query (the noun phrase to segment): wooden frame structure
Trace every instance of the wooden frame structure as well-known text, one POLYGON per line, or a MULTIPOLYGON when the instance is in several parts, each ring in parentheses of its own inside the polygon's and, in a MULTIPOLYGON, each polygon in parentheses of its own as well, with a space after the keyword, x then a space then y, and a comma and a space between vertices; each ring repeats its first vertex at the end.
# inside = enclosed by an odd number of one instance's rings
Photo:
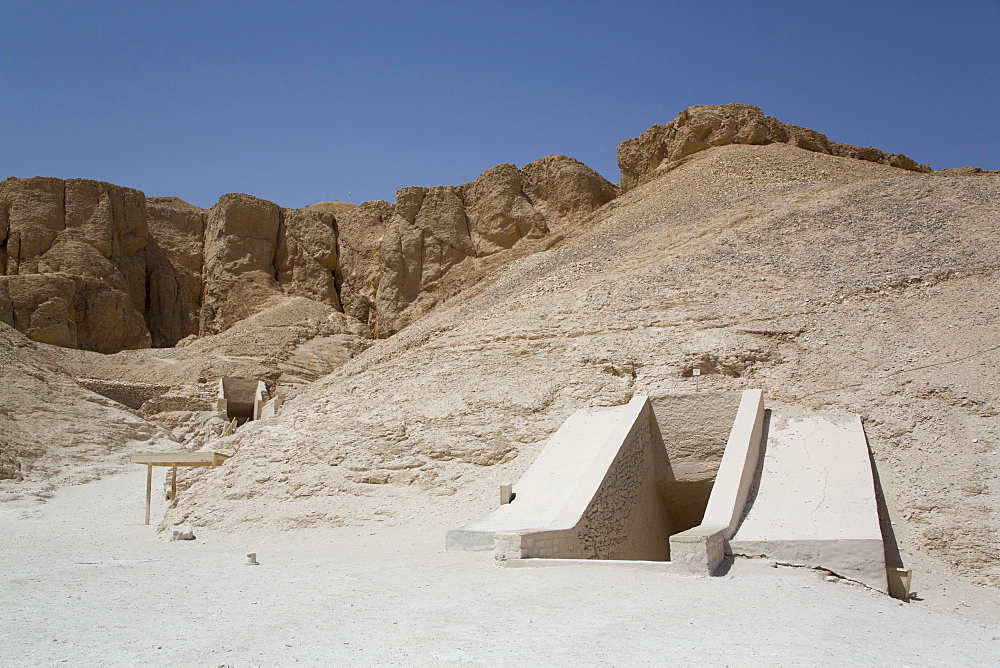
POLYGON ((172 467, 171 492, 171 507, 176 506, 176 493, 177 467, 182 466, 194 467, 199 466, 219 466, 230 456, 215 452, 159 452, 155 453, 135 453, 130 456, 130 463, 144 464, 147 468, 145 517, 145 524, 149 525, 150 521, 152 466, 167 466, 172 467))

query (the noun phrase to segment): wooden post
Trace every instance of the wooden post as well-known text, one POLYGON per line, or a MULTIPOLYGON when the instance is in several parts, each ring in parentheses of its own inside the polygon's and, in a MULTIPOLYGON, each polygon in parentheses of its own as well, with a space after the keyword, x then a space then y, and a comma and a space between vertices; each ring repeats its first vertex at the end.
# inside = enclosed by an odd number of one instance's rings
POLYGON ((176 507, 177 489, 177 468, 178 468, 175 464, 172 468, 171 495, 171 507, 176 507))
POLYGON ((146 496, 145 523, 147 526, 150 522, 151 489, 152 475, 152 464, 147 464, 146 496))

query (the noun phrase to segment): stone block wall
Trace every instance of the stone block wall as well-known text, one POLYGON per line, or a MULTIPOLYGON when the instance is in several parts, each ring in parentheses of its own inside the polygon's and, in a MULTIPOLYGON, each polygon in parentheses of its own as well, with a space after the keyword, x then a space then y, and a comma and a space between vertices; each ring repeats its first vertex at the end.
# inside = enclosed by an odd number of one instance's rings
POLYGON ((137 411, 145 402, 160 398, 172 388, 168 385, 164 385, 135 382, 113 381, 101 379, 78 379, 78 383, 89 390, 137 411))

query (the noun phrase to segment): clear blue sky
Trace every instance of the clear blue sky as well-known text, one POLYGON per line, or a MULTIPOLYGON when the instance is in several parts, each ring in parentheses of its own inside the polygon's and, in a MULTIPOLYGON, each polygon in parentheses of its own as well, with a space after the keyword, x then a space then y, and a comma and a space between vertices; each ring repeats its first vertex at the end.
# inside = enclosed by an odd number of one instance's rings
POLYGON ((0 23, 0 177, 41 175, 92 178, 137 188, 152 196, 173 195, 207 208, 226 192, 247 192, 292 208, 329 199, 390 199, 401 186, 461 184, 500 162, 526 163, 554 152, 576 157, 617 182, 616 145, 694 104, 749 103, 786 122, 813 128, 839 141, 904 153, 935 168, 968 165, 1000 169, 1000 1, 660 2, 203 2, 5 0, 0 23))

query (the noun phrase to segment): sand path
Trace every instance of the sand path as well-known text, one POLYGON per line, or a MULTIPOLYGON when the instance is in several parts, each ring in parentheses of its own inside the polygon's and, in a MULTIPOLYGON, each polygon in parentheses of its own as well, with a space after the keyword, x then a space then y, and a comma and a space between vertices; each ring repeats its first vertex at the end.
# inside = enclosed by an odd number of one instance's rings
POLYGON ((904 604, 857 587, 825 581, 813 571, 770 567, 756 562, 738 562, 724 577, 686 577, 621 567, 493 568, 491 553, 444 553, 444 526, 376 527, 225 534, 202 529, 195 541, 167 542, 142 523, 143 469, 137 471, 62 490, 46 504, 6 503, 0 511, 0 645, 5 665, 47 664, 258 665, 363 663, 610 664, 664 663, 817 664, 871 663, 941 665, 994 663, 1000 654, 1000 627, 916 603, 904 604), (248 551, 258 552, 259 567, 244 565, 248 551))

